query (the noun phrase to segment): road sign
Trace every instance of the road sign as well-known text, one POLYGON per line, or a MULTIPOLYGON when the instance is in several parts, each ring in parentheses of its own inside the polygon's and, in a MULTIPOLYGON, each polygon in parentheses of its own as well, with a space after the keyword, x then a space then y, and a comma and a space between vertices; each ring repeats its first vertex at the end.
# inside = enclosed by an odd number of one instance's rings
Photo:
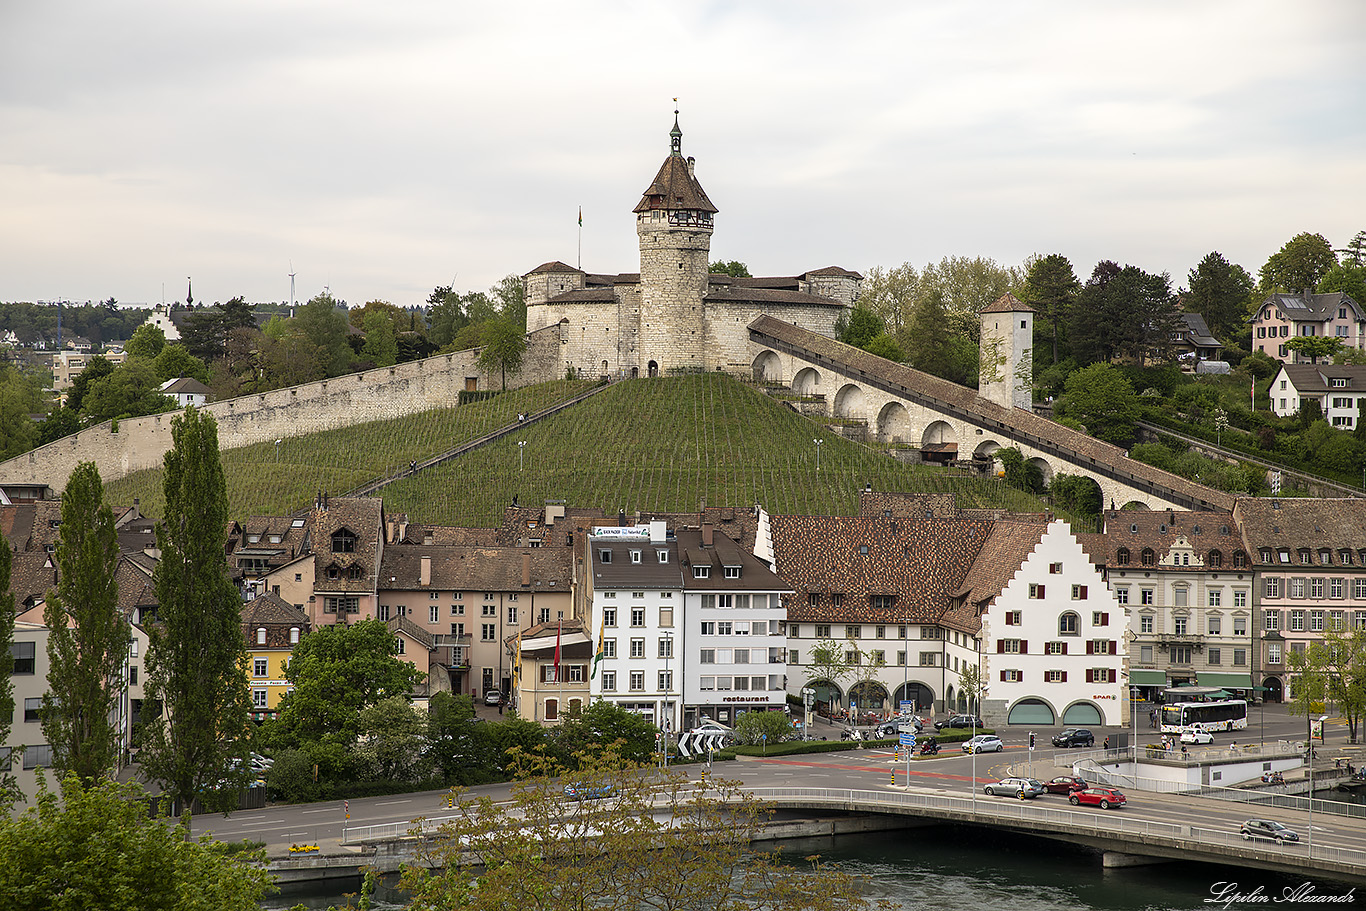
POLYGON ((914 702, 904 700, 899 703, 899 710, 901 714, 906 715, 910 714, 914 709, 914 702))
POLYGON ((900 745, 908 747, 914 747, 916 743, 916 737, 914 732, 908 732, 903 731, 900 736, 900 745))

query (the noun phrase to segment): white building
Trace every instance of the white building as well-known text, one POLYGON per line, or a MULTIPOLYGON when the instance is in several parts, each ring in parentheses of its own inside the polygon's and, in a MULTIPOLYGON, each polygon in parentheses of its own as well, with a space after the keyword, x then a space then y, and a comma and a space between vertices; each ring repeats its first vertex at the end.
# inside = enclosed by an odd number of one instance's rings
POLYGON ((1057 519, 1046 524, 997 520, 963 586, 967 604, 975 606, 981 618, 981 673, 987 689, 981 709, 987 725, 1120 725, 1128 723, 1126 687, 1126 612, 1106 585, 1103 574, 1066 522, 1057 519))
POLYGON ((1344 429, 1354 429, 1358 416, 1359 399, 1366 396, 1366 366, 1319 364, 1288 364, 1282 366, 1269 388, 1270 405, 1273 412, 1282 417, 1293 416, 1299 412, 1304 401, 1312 399, 1319 403, 1323 416, 1332 426, 1344 429))

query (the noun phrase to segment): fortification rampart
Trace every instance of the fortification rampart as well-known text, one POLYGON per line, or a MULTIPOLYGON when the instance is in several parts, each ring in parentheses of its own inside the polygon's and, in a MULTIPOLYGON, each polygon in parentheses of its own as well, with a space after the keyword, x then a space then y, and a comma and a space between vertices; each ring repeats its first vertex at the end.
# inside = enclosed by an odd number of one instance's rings
MULTIPOLYGON (((480 349, 472 349, 210 404, 204 408, 218 421, 219 445, 224 450, 456 405, 462 389, 501 389, 501 373, 487 374, 476 367, 480 349)), ((175 412, 99 424, 0 464, 0 484, 45 484, 60 492, 77 463, 93 460, 106 482, 145 468, 159 467, 171 444, 171 427, 175 412)), ((509 389, 562 377, 558 326, 529 334, 521 371, 507 379, 509 389)))

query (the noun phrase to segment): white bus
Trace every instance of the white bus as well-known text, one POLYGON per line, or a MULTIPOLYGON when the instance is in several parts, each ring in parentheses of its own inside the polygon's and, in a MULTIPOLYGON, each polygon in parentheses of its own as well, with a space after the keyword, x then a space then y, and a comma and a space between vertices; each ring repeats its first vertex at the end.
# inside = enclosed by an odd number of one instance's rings
POLYGON ((1247 702, 1241 699, 1173 703, 1160 706, 1160 728, 1162 732, 1179 734, 1189 731, 1226 731, 1247 728, 1247 702))

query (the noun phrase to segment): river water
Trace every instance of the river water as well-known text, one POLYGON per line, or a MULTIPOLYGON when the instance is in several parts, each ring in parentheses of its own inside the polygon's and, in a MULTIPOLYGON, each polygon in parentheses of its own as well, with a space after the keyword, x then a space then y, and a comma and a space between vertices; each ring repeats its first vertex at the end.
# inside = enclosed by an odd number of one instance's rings
MULTIPOLYGON (((833 863, 864 880, 871 895, 888 900, 898 909, 948 909, 956 911, 1186 911, 1217 909, 1236 911, 1258 904, 1293 907, 1306 901, 1276 901, 1290 890, 1304 889, 1305 878, 1205 864, 1179 862, 1111 870, 1102 869, 1099 852, 1059 842, 970 827, 947 826, 862 835, 783 842, 783 853, 799 864, 810 854, 821 854, 822 864, 833 863), (1245 895, 1259 890, 1262 897, 1224 904, 1212 901, 1216 892, 1233 884, 1245 895)), ((310 909, 345 903, 340 889, 329 895, 278 897, 264 907, 279 910, 300 902, 310 909)), ((1329 880, 1310 880, 1313 896, 1347 896, 1350 886, 1329 880)), ((373 908, 402 909, 402 896, 385 889, 373 908)), ((1354 897, 1366 903, 1366 890, 1354 897)))

